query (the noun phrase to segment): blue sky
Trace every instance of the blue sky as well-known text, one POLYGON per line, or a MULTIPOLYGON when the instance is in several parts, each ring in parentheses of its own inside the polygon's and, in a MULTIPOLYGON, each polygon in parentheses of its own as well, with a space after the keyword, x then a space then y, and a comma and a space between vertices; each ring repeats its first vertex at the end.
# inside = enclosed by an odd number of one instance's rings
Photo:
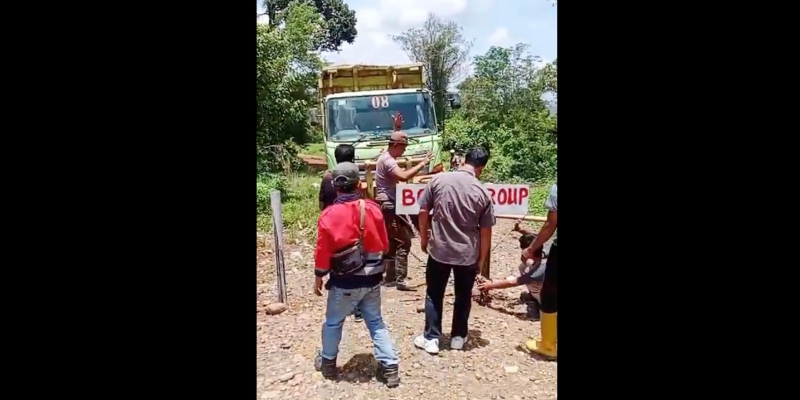
MULTIPOLYGON (((454 21, 463 27, 465 36, 476 40, 471 55, 481 55, 493 45, 510 46, 520 42, 529 44, 531 53, 549 62, 557 58, 557 7, 552 5, 552 0, 344 0, 356 12, 358 35, 353 45, 345 44, 340 52, 322 54, 326 60, 336 63, 395 64, 410 62, 404 52, 387 37, 410 28, 420 26, 430 12, 444 19, 454 21)), ((263 12, 262 1, 257 1, 257 12, 263 12)))

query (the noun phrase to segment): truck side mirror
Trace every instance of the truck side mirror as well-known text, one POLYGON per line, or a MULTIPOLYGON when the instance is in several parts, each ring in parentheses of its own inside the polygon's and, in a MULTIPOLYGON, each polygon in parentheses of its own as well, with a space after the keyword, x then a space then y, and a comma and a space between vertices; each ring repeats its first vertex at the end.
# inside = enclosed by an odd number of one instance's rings
POLYGON ((309 121, 310 125, 314 126, 318 126, 320 125, 319 114, 317 108, 313 108, 309 110, 309 121))
POLYGON ((450 105, 452 109, 457 109, 461 107, 460 95, 457 93, 448 93, 448 98, 450 105))

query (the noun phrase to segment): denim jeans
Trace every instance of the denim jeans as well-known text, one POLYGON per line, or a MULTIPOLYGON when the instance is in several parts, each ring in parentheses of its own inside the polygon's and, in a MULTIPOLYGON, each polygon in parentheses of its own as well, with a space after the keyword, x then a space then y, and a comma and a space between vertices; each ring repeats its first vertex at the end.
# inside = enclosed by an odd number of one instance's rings
POLYGON ((353 313, 356 308, 360 309, 373 341, 376 360, 386 366, 398 364, 398 360, 388 331, 382 319, 381 308, 381 285, 375 287, 351 289, 344 289, 332 286, 328 292, 327 306, 325 321, 322 328, 322 357, 329 360, 335 359, 338 354, 338 348, 341 340, 343 323, 348 316, 353 313))

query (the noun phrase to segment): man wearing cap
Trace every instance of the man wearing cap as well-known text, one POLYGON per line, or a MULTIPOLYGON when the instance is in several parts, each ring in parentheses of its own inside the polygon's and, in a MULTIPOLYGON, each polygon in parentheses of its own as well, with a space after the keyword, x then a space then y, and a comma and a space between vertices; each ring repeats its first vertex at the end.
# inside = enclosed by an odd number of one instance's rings
MULTIPOLYGON (((333 176, 331 171, 327 171, 324 175, 320 186, 319 201, 320 211, 334 204, 334 202, 338 195, 337 189, 333 184, 333 176)), ((340 144, 335 148, 334 155, 337 164, 345 162, 355 163, 355 149, 353 145, 347 144, 340 144)), ((359 309, 354 310, 354 322, 360 322, 364 320, 359 309)))
POLYGON ((381 282, 384 269, 381 255, 388 249, 386 229, 380 207, 372 201, 363 199, 358 195, 359 179, 358 167, 350 162, 343 162, 336 165, 331 173, 333 185, 337 188, 337 196, 332 205, 321 212, 318 222, 318 234, 315 252, 315 294, 322 296, 323 277, 330 274, 327 284, 328 294, 325 321, 322 328, 322 349, 315 358, 315 365, 327 379, 336 378, 336 362, 341 339, 343 322, 356 308, 360 309, 374 343, 375 358, 379 361, 378 379, 383 381, 391 388, 399 385, 398 360, 388 331, 382 319, 381 308, 381 282))
POLYGON ((390 284, 396 284, 397 290, 414 290, 409 287, 407 280, 408 268, 408 255, 410 251, 413 234, 410 226, 396 215, 396 183, 401 182, 406 182, 420 172, 433 158, 433 154, 429 153, 424 156, 424 161, 406 170, 399 166, 396 159, 404 154, 408 143, 408 138, 406 134, 396 130, 391 135, 388 148, 378 158, 376 169, 376 199, 381 205, 388 235, 389 250, 385 257, 386 267, 386 274, 385 283, 390 284))

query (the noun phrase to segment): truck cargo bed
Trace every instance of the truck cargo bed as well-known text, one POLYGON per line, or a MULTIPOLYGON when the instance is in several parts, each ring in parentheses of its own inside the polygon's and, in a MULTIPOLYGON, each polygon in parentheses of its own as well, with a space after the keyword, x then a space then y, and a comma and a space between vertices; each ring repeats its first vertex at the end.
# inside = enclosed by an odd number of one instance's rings
POLYGON ((424 64, 420 63, 389 66, 363 65, 336 65, 323 67, 319 82, 319 95, 321 99, 328 95, 337 93, 376 90, 411 88, 421 89, 426 85, 423 70, 424 64))

